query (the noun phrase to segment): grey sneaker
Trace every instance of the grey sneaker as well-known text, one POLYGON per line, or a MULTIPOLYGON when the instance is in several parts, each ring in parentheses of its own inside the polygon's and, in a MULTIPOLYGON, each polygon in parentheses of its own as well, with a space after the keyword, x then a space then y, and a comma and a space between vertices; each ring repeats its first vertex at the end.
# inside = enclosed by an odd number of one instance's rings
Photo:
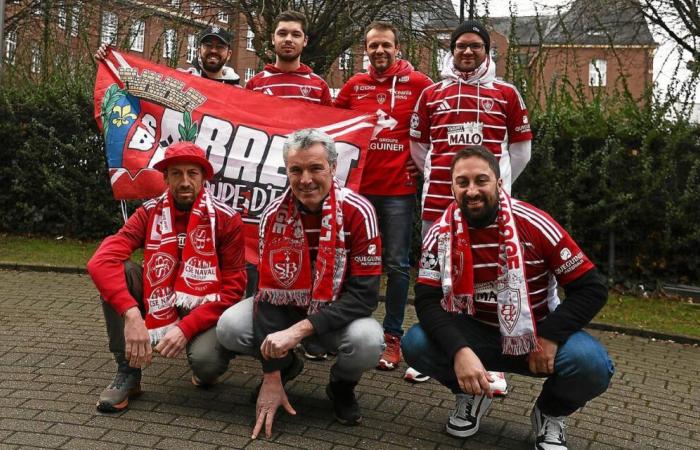
POLYGON ((538 450, 567 450, 565 428, 565 416, 556 417, 547 415, 541 412, 536 403, 531 414, 531 418, 533 429, 535 436, 535 448, 538 450))
POLYGON ((137 369, 126 367, 121 364, 111 384, 103 390, 96 405, 97 410, 101 412, 120 412, 128 407, 129 398, 137 397, 143 393, 140 383, 141 379, 141 369, 137 369))
POLYGON ((450 416, 446 425, 446 432, 451 435, 456 437, 463 438, 474 435, 479 430, 480 420, 486 413, 491 406, 492 400, 484 395, 476 396, 469 394, 456 394, 456 404, 455 409, 450 416))

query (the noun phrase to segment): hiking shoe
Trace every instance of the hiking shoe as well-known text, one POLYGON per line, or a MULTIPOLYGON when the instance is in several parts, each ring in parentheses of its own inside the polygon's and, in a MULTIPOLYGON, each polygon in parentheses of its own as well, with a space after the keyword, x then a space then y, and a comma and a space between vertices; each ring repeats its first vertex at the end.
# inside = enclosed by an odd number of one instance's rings
POLYGON ((429 380, 431 376, 424 375, 419 372, 411 367, 408 367, 404 375, 404 380, 413 383, 421 383, 429 380))
POLYGON ((508 393, 508 386, 507 381, 503 372, 488 371, 489 373, 494 380, 494 381, 490 383, 490 388, 493 395, 496 396, 505 397, 508 393))
POLYGON ((331 381, 326 388, 326 394, 333 403, 334 415, 337 421, 342 424, 348 426, 353 426, 359 424, 362 418, 360 411, 359 405, 355 396, 354 389, 358 382, 338 381, 331 381))
POLYGON ((535 432, 535 448, 538 450, 566 450, 565 420, 565 416, 556 417, 547 415, 542 413, 536 403, 531 414, 531 418, 534 434, 535 432))
POLYGON ((120 365, 114 378, 110 385, 103 390, 96 405, 97 410, 101 412, 120 412, 128 407, 129 398, 137 397, 143 393, 140 386, 141 376, 141 369, 130 368, 124 365, 120 365))
POLYGON ((386 347, 378 364, 376 369, 385 370, 395 370, 401 360, 401 353, 400 344, 401 338, 386 332, 385 331, 384 336, 386 347))
POLYGON ((456 394, 456 404, 455 409, 450 416, 446 425, 446 432, 451 435, 456 437, 463 438, 474 435, 478 430, 481 419, 490 407, 492 400, 484 395, 476 396, 469 394, 456 394))
POLYGON ((305 344, 300 344, 303 351, 303 355, 307 360, 316 361, 322 361, 327 359, 327 353, 323 347, 312 342, 308 342, 305 344))
MULTIPOLYGON (((292 380, 298 376, 302 371, 304 367, 304 363, 302 359, 294 352, 292 352, 293 360, 291 364, 286 368, 281 371, 281 379, 283 386, 288 382, 292 380)), ((253 391, 249 399, 250 403, 255 404, 257 400, 260 390, 262 386, 262 380, 253 391)))

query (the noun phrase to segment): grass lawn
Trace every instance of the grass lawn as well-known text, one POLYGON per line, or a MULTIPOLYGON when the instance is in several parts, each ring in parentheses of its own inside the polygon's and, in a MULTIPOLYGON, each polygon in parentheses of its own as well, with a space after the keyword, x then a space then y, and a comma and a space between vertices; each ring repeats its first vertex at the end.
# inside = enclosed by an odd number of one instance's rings
MULTIPOLYGON (((632 297, 611 293, 607 304, 594 320, 598 322, 666 333, 700 338, 700 305, 694 305, 680 300, 632 297)), ((98 246, 99 241, 83 241, 42 237, 28 237, 0 234, 0 262, 53 266, 74 266, 83 267, 98 246)), ((133 259, 138 261, 142 260, 142 254, 140 250, 133 259)))

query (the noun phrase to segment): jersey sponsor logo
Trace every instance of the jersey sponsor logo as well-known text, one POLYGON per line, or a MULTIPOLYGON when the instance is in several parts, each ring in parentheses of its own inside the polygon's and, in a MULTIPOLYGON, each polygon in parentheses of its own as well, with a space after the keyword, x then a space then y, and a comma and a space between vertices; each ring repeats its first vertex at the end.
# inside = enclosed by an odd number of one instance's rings
POLYGON ((177 315, 177 310, 172 307, 174 303, 174 297, 172 289, 168 286, 165 286, 154 289, 148 299, 149 313, 151 315, 158 320, 174 320, 177 315))
POLYGON ((440 281, 441 277, 440 276, 440 272, 438 271, 426 269, 420 269, 419 271, 418 278, 426 279, 429 280, 440 281))
POLYGON ((147 264, 148 269, 146 274, 151 284, 155 286, 171 276, 177 264, 175 259, 172 255, 162 252, 158 252, 153 254, 147 264))
POLYGON ((404 149, 404 144, 399 143, 397 139, 379 138, 380 139, 371 141, 368 147, 369 150, 385 151, 389 151, 402 152, 404 149))
POLYGON ((530 130, 531 129, 529 124, 525 124, 515 127, 515 131, 521 133, 529 132, 530 130))
POLYGON ((427 250, 422 253, 419 267, 422 269, 431 269, 429 270, 435 269, 438 265, 438 261, 437 256, 433 253, 427 250))
POLYGON ((452 110, 447 100, 443 100, 439 105, 437 108, 437 111, 440 112, 452 110))
POLYGON ((267 95, 274 96, 274 94, 270 88, 267 88, 263 90, 263 93, 267 95))
POLYGON ((380 104, 384 104, 386 100, 386 94, 384 93, 378 93, 376 96, 377 102, 380 104))
POLYGON ((564 261, 568 260, 572 255, 571 251, 568 248, 564 247, 560 252, 560 258, 564 261))
POLYGON ((491 111, 494 105, 494 100, 489 98, 485 98, 487 99, 482 99, 481 103, 484 110, 484 111, 489 112, 491 111))
POLYGON ((360 255, 353 258, 355 262, 360 264, 360 265, 369 267, 376 266, 381 266, 381 257, 376 255, 375 256, 369 255, 360 255))
MULTIPOLYGON (((302 257, 301 249, 283 248, 274 250, 270 252, 269 263, 272 270, 273 277, 283 286, 288 288, 296 281, 299 275, 302 257)), ((321 278, 322 274, 317 274, 317 279, 321 278)))
POLYGON ((309 86, 300 86, 300 90, 302 94, 304 97, 308 97, 311 91, 311 87, 309 86))
POLYGON ((362 91, 366 91, 375 90, 376 88, 376 86, 372 85, 355 85, 354 87, 354 91, 357 92, 362 91))
POLYGON ((400 83, 405 83, 409 82, 409 75, 404 75, 406 76, 399 77, 397 81, 400 83))
POLYGON ((474 300, 477 302, 497 304, 497 290, 496 281, 491 282, 477 283, 474 286, 474 300))
POLYGON ((479 122, 466 122, 462 124, 450 125, 447 128, 448 145, 454 146, 457 145, 480 145, 483 141, 483 124, 479 122))
POLYGON ((203 290, 207 284, 217 279, 216 272, 216 267, 207 260, 194 256, 185 261, 182 273, 182 277, 187 286, 194 290, 203 290))
MULTIPOLYGON (((212 240, 208 232, 209 225, 199 225, 189 233, 189 238, 195 251, 202 255, 214 255, 214 247, 212 244, 212 240)), ((179 240, 179 234, 178 236, 178 242, 179 240)))
POLYGON ((567 260, 562 265, 555 269, 555 275, 567 274, 573 271, 584 263, 584 256, 581 251, 574 256, 567 260))

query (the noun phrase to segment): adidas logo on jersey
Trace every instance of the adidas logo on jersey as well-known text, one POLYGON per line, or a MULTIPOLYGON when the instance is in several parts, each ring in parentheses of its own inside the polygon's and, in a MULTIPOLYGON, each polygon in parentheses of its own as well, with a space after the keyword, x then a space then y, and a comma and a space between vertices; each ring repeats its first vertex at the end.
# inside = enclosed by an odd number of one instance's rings
POLYGON ((448 100, 443 100, 441 104, 438 106, 437 111, 439 112, 444 111, 448 111, 452 109, 447 101, 448 100))

